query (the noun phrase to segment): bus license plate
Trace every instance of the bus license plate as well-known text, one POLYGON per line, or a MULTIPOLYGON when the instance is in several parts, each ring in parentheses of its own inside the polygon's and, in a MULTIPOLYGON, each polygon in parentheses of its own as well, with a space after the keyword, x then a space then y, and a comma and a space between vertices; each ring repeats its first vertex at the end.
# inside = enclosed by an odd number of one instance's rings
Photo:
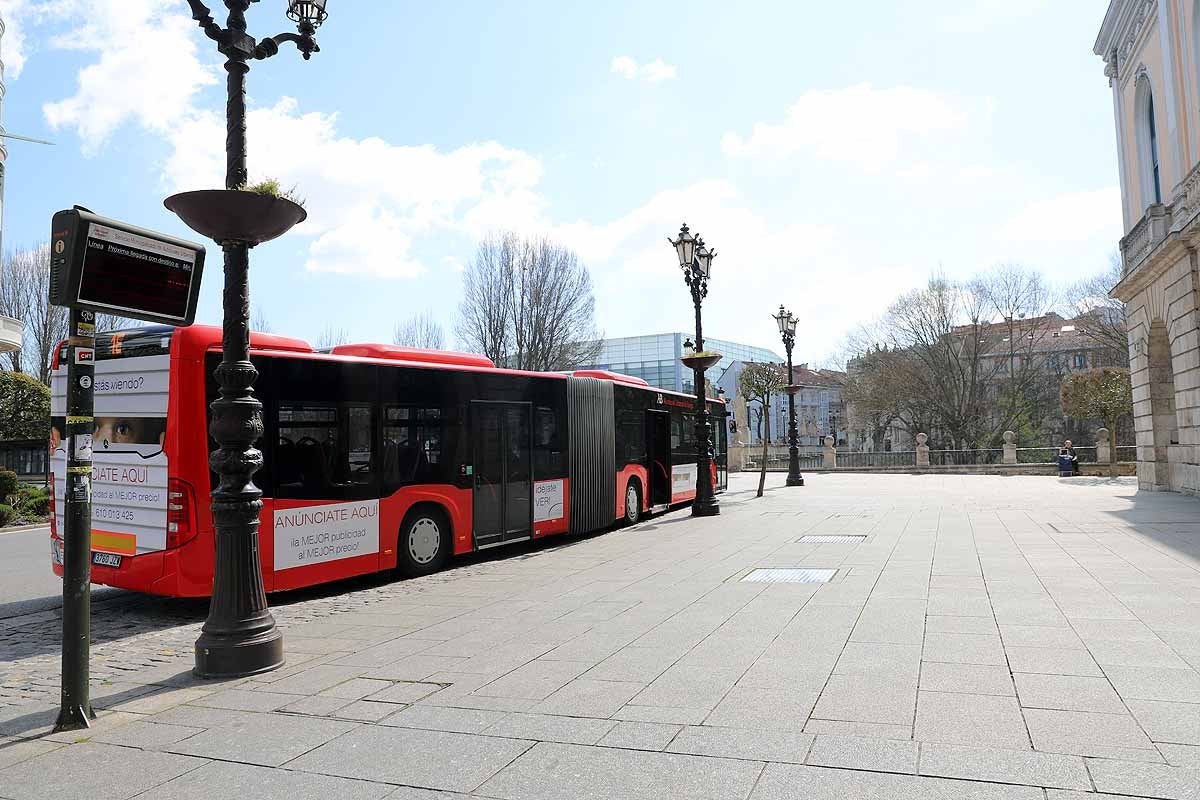
POLYGON ((122 559, 121 555, 114 554, 103 552, 93 552, 93 564, 106 566, 116 568, 120 567, 122 559))

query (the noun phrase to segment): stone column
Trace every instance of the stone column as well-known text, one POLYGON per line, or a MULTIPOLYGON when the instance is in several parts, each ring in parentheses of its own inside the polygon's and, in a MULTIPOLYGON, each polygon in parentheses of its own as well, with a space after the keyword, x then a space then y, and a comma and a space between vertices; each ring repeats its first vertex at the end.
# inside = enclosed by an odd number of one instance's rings
POLYGON ((827 436, 824 438, 823 459, 823 468, 831 470, 836 468, 836 449, 834 445, 834 440, 832 436, 827 436))
POLYGON ((1012 430, 1003 432, 1004 445, 1003 443, 1003 464, 1017 464, 1017 450, 1015 442, 1015 434, 1012 430))
POLYGON ((926 444, 928 436, 924 433, 918 433, 916 436, 917 447, 916 445, 916 467, 930 467, 929 447, 926 444))
POLYGON ((1098 464, 1110 464, 1112 460, 1113 455, 1110 447, 1109 430, 1103 427, 1096 430, 1096 435, 1097 461, 1098 464))

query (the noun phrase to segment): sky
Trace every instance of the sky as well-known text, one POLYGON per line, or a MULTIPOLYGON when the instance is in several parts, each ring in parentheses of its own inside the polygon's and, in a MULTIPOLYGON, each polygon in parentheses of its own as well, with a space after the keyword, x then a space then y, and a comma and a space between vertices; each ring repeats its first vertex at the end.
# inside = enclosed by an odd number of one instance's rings
MULTIPOLYGON (((394 324, 427 309, 452 332, 465 268, 481 238, 500 229, 551 237, 575 249, 592 272, 599 328, 609 337, 691 329, 692 304, 668 239, 684 220, 717 251, 703 316, 708 335, 781 350, 772 313, 782 302, 799 317, 795 361, 820 363, 838 350, 845 334, 936 273, 960 278, 1002 263, 1022 263, 1062 285, 1104 270, 1122 230, 1110 88, 1092 46, 1107 4, 1101 0, 864 0, 851 4, 787 0, 567 3, 556 0, 328 0, 329 18, 317 34, 322 50, 305 63, 290 45, 249 71, 249 164, 251 179, 276 178, 305 198, 308 219, 283 238, 251 250, 251 298, 274 332, 315 340, 326 327, 344 328, 352 341, 391 341, 394 324)), ((197 240, 161 203, 173 191, 223 187, 225 81, 221 58, 180 0, 0 0, 7 30, 0 48, 5 65, 4 129, 54 142, 53 147, 9 140, 2 242, 6 250, 45 243, 53 213, 77 203, 105 216, 197 240)), ((291 30, 284 0, 261 0, 248 13, 250 34, 264 37, 291 30)), ((197 321, 220 323, 220 251, 212 242, 197 321)))

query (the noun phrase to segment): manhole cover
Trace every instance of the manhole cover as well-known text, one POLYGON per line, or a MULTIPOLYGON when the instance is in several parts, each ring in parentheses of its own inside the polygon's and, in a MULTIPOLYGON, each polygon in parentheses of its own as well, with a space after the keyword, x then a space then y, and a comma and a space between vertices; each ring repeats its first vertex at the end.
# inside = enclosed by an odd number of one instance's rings
POLYGON ((804 535, 797 542, 806 543, 848 543, 855 544, 863 542, 867 536, 864 535, 804 535))
POLYGON ((759 568, 752 571, 743 578, 742 582, 770 582, 793 583, 828 583, 836 573, 836 569, 790 568, 759 568))

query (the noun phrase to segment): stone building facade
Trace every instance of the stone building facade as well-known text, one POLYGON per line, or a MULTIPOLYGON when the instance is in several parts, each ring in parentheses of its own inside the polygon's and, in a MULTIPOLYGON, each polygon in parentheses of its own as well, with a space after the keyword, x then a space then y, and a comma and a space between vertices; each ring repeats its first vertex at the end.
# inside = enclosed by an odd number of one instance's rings
POLYGON ((1113 95, 1125 235, 1120 242, 1124 276, 1111 293, 1127 305, 1139 482, 1140 489, 1200 493, 1200 251, 1200 0, 1111 0, 1095 45, 1095 53, 1103 58, 1113 95))

